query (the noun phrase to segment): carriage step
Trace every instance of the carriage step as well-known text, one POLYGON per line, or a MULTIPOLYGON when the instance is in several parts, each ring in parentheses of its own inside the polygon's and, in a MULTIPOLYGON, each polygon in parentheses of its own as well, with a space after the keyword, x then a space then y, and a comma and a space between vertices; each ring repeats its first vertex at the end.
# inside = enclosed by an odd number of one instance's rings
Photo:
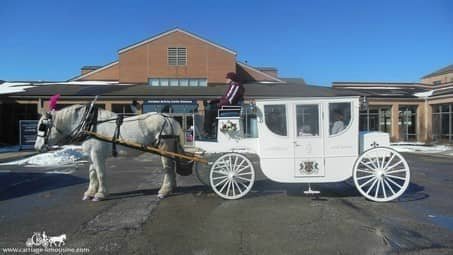
POLYGON ((311 195, 316 194, 320 194, 320 191, 313 190, 312 191, 311 186, 312 185, 308 184, 308 188, 309 186, 308 190, 304 191, 304 194, 308 194, 311 195))

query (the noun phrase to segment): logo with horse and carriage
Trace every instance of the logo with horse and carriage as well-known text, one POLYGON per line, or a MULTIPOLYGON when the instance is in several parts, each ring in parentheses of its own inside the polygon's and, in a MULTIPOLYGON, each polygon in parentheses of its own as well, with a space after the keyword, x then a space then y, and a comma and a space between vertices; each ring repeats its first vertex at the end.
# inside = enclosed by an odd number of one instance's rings
POLYGON ((32 237, 27 239, 25 243, 27 247, 37 247, 41 246, 45 248, 52 247, 60 247, 65 245, 65 242, 67 238, 66 234, 64 234, 57 236, 47 236, 46 232, 44 230, 42 233, 36 232, 32 235, 32 237))

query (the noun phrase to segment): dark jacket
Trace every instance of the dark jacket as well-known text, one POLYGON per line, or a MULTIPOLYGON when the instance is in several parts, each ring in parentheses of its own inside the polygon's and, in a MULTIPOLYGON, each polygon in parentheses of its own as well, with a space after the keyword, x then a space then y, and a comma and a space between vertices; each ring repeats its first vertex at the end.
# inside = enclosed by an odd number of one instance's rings
POLYGON ((233 81, 231 81, 228 88, 225 92, 225 94, 221 97, 219 103, 217 104, 219 108, 220 107, 224 105, 235 105, 239 103, 241 101, 243 101, 243 97, 245 89, 244 88, 241 83, 240 83, 233 81))

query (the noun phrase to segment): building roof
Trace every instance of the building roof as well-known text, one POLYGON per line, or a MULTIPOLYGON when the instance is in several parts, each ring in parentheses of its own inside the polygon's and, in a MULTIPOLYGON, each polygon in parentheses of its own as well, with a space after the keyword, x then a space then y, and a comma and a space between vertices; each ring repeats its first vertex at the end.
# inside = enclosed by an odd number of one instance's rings
POLYGON ((180 32, 199 40, 200 40, 213 46, 221 49, 234 55, 238 54, 234 51, 218 44, 211 41, 203 38, 195 34, 176 27, 176 28, 167 31, 156 35, 138 42, 131 45, 125 47, 119 50, 118 49, 118 54, 120 54, 127 51, 140 46, 147 43, 158 39, 172 33, 176 32, 180 32))
MULTIPOLYGON (((38 86, 28 89, 24 92, 8 95, 13 98, 22 97, 33 98, 42 97, 46 98, 58 93, 63 97, 92 97, 98 95, 102 98, 138 98, 142 99, 163 98, 189 98, 206 99, 223 95, 226 86, 222 84, 206 87, 155 87, 147 85, 91 85, 65 84, 53 84, 44 86, 38 86)), ((324 97, 347 96, 359 96, 361 92, 311 85, 307 85, 301 80, 284 83, 248 83, 244 84, 246 97, 261 98, 296 97, 324 97)))
POLYGON ((103 66, 97 65, 95 66, 84 66, 80 69, 85 70, 95 70, 100 68, 103 66))
POLYGON ((278 69, 274 67, 255 67, 255 69, 257 69, 261 71, 278 71, 278 69))
POLYGON ((451 64, 436 71, 422 77, 422 79, 431 77, 440 75, 445 74, 452 72, 453 72, 453 64, 451 64))
POLYGON ((418 93, 425 92, 432 88, 432 85, 429 85, 421 83, 412 83, 390 82, 333 82, 332 87, 339 89, 345 89, 357 91, 368 97, 379 98, 408 98, 412 99, 420 98, 414 94, 418 93))
MULTIPOLYGON (((111 62, 103 66, 96 66, 99 68, 93 69, 85 69, 88 70, 94 70, 86 73, 78 75, 69 79, 68 81, 73 81, 84 78, 84 77, 92 75, 98 72, 102 71, 115 65, 119 63, 119 61, 117 60, 113 62, 111 62)), ((95 66, 90 66, 93 67, 97 67, 95 66)))

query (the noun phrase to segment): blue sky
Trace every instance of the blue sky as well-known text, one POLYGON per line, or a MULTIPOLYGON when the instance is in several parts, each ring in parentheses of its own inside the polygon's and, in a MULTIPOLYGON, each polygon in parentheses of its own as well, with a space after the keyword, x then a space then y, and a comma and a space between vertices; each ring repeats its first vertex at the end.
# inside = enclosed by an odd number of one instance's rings
POLYGON ((93 0, 59 1, 3 0, 0 6, 0 80, 65 80, 79 73, 82 65, 102 65, 117 59, 117 50, 128 45, 175 27, 180 27, 238 52, 237 59, 255 66, 277 66, 281 77, 303 77, 308 83, 329 86, 332 81, 376 81, 417 82, 421 76, 453 63, 453 1, 446 0, 374 1, 369 0, 317 1, 231 1, 97 1, 93 0))

